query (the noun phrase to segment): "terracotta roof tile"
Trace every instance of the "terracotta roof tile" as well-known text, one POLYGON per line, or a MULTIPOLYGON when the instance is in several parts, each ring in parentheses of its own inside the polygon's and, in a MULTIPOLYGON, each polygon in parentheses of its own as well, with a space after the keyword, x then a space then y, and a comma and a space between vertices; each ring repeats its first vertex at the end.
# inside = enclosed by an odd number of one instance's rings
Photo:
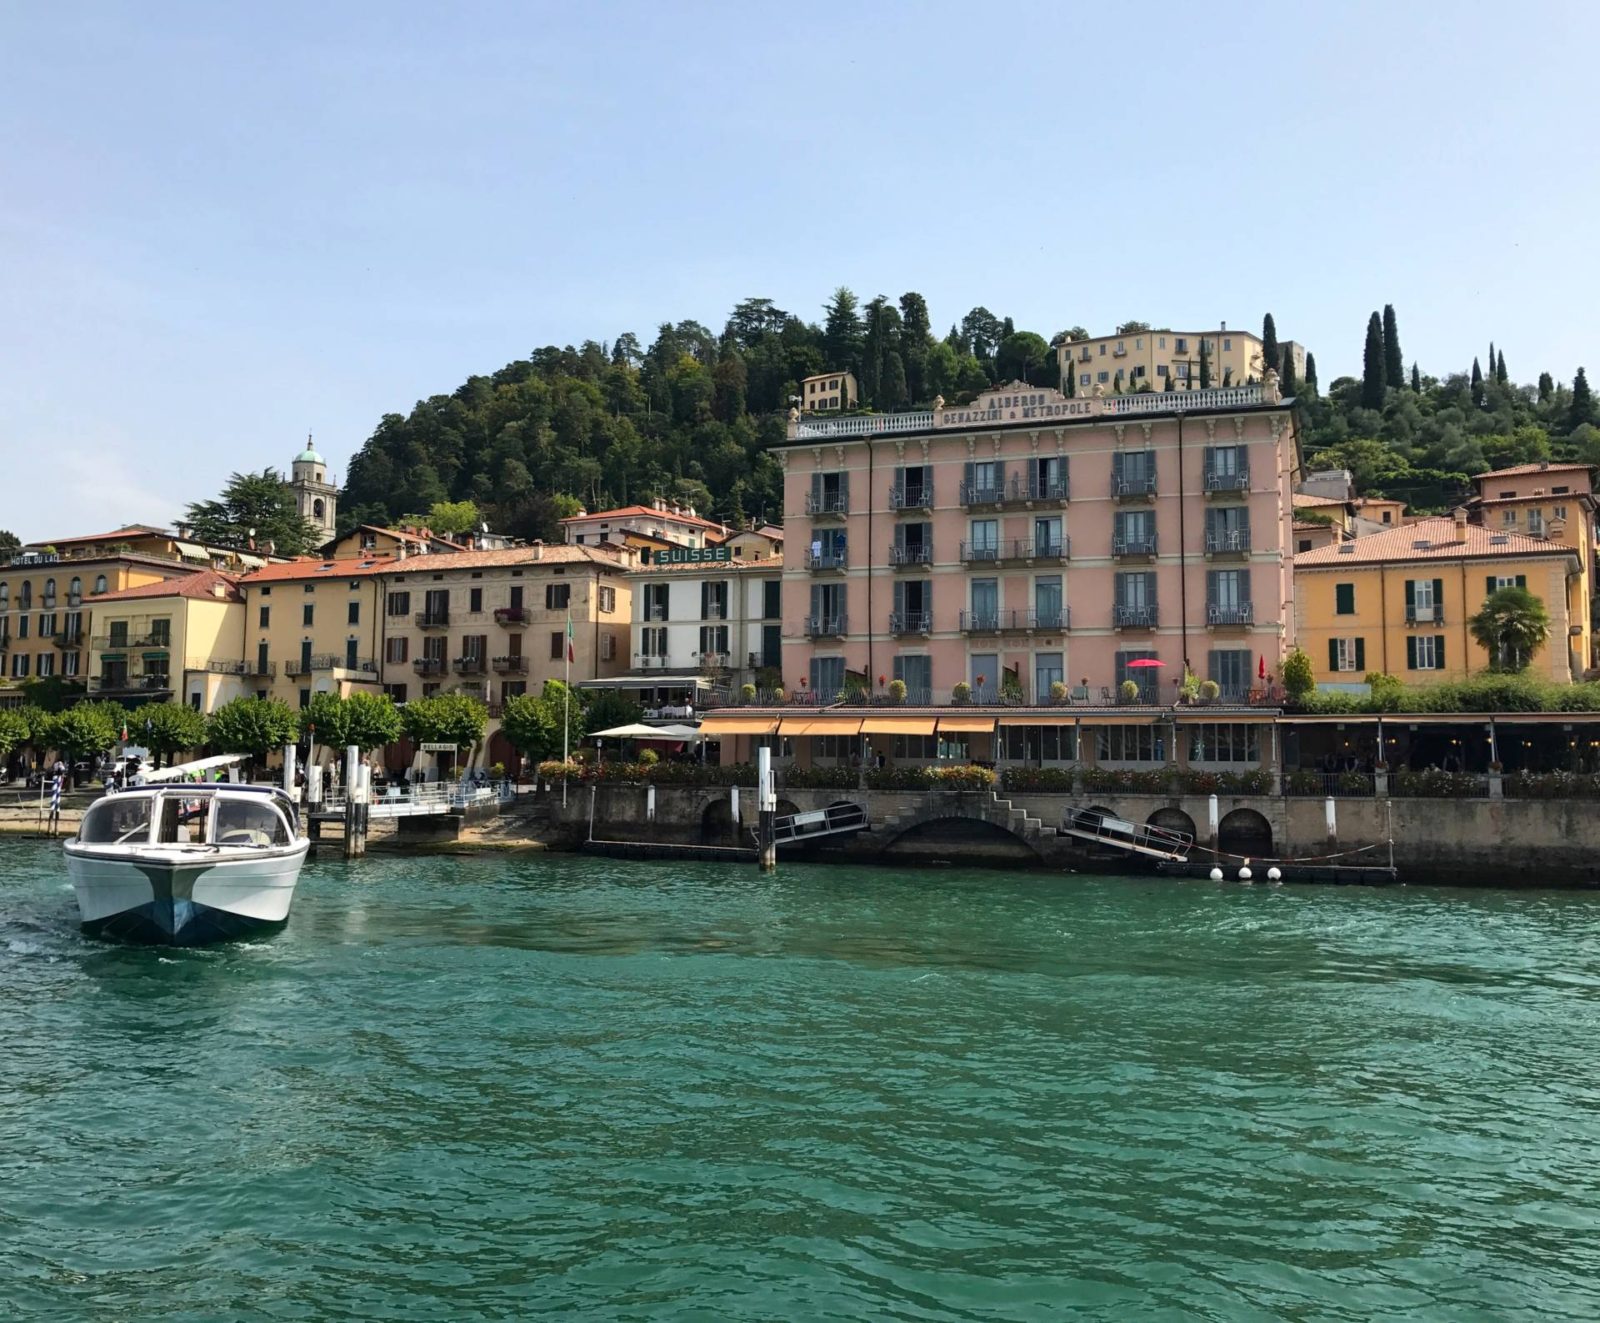
POLYGON ((1575 548, 1522 534, 1500 532, 1475 524, 1467 524, 1465 542, 1457 542, 1454 519, 1434 516, 1341 543, 1298 554, 1293 560, 1296 570, 1467 558, 1526 558, 1530 556, 1576 556, 1575 548))
POLYGON ((400 558, 389 555, 339 559, 309 558, 268 566, 243 576, 244 585, 319 578, 340 579, 417 571, 444 572, 505 566, 592 563, 621 572, 630 567, 620 558, 593 547, 569 545, 549 545, 485 551, 467 551, 400 558))
POLYGON ((579 523, 597 520, 645 516, 653 516, 692 525, 721 530, 724 525, 695 516, 659 510, 643 505, 632 505, 569 517, 559 521, 564 524, 579 523))
POLYGON ((1589 471, 1591 466, 1579 463, 1545 463, 1533 462, 1472 475, 1474 481, 1492 478, 1524 475, 1542 472, 1556 472, 1589 471))
POLYGON ((205 570, 151 584, 138 586, 96 596, 91 599, 96 608, 102 603, 144 599, 173 597, 240 602, 243 598, 237 587, 239 577, 213 570, 205 570), (226 596, 218 598, 214 589, 220 584, 226 588, 226 596))

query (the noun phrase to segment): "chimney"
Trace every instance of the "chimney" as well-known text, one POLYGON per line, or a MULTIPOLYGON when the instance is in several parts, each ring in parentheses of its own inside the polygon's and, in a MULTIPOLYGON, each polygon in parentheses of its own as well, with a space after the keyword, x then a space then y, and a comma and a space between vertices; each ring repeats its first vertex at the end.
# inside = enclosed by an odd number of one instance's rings
POLYGON ((543 554, 544 544, 542 540, 536 539, 533 543, 533 559, 541 562, 543 554))
POLYGON ((408 544, 406 540, 402 538, 398 542, 396 550, 396 560, 403 561, 408 556, 408 544))
POLYGON ((1467 514, 1464 507, 1457 507, 1452 513, 1454 525, 1454 534, 1453 541, 1457 544, 1464 544, 1467 539, 1467 514))

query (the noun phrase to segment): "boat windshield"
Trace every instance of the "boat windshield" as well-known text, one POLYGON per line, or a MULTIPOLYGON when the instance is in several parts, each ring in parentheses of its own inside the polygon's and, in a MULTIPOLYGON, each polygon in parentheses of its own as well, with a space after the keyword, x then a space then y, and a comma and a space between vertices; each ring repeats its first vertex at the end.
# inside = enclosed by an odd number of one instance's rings
POLYGON ((266 848, 273 846, 286 846, 292 843, 288 827, 282 815, 269 800, 220 797, 215 804, 216 822, 214 840, 217 845, 266 848))
POLYGON ((207 840, 208 819, 212 805, 210 795, 188 796, 181 794, 162 794, 157 840, 161 844, 201 844, 207 840))
POLYGON ((144 844, 149 834, 153 797, 148 795, 120 795, 99 800, 87 812, 79 829, 79 841, 89 844, 144 844))

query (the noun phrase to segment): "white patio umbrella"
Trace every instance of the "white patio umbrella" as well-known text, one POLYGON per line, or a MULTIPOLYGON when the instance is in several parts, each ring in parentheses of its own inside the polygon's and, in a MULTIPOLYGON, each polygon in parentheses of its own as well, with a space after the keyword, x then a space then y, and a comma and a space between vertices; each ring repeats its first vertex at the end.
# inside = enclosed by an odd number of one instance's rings
POLYGON ((663 739, 691 741, 700 740, 703 736, 698 728, 684 725, 670 725, 652 728, 652 737, 663 739))
POLYGON ((634 723, 599 731, 592 732, 585 738, 650 738, 658 736, 658 729, 641 723, 634 723))

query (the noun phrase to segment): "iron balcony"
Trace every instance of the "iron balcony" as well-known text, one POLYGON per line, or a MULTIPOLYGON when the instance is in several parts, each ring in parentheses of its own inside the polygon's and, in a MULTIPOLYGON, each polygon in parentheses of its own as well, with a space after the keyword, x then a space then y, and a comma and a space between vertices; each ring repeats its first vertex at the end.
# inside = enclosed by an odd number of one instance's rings
POLYGON ((1425 624, 1430 625, 1443 625, 1445 621, 1445 615, 1442 605, 1437 604, 1432 606, 1407 606, 1405 610, 1406 624, 1411 625, 1425 624))
POLYGON ((805 509, 808 516, 819 517, 846 516, 849 512, 849 500, 846 494, 837 492, 833 493, 826 493, 819 494, 807 492, 805 509))
POLYGON ((1250 477, 1248 467, 1230 472, 1207 469, 1204 474, 1204 488, 1207 493, 1222 493, 1243 492, 1249 489, 1250 477))
POLYGON ((1220 604, 1211 601, 1207 606, 1207 626, 1247 626, 1253 624, 1253 604, 1249 602, 1229 604, 1220 604))
POLYGON ((934 504, 934 490, 932 481, 918 484, 893 484, 890 489, 889 502, 891 510, 908 510, 931 511, 934 504))
POLYGON ((1064 535, 1058 539, 1033 538, 1001 539, 996 542, 978 544, 963 542, 961 546, 961 560, 968 565, 989 564, 1024 563, 1040 560, 1064 560, 1070 557, 1070 539, 1064 535))
POLYGON ((961 485, 961 504, 965 506, 992 506, 1029 505, 1036 502, 1051 502, 1064 503, 1069 499, 1070 487, 1067 478, 1043 479, 1036 474, 1025 477, 1013 474, 1000 484, 982 484, 964 481, 961 485))
POLYGON ((446 669, 446 660, 441 657, 420 657, 413 660, 413 669, 418 675, 426 677, 442 675, 446 669))
POLYGON ((1153 532, 1145 534, 1139 534, 1128 536, 1113 536, 1112 556, 1120 559, 1153 558, 1158 554, 1158 535, 1153 532))
POLYGON ((927 634, 931 632, 931 612, 919 611, 917 612, 892 612, 890 616, 890 632, 897 635, 912 634, 927 634))
POLYGON ((847 615, 842 614, 807 616, 805 623, 805 633, 807 637, 815 638, 828 637, 843 637, 847 632, 847 615))
POLYGON ((932 564, 932 547, 928 542, 918 545, 893 545, 890 549, 890 565, 903 567, 932 564))
POLYGON ((846 569, 848 557, 847 549, 817 551, 812 549, 806 549, 806 569, 813 571, 842 571, 846 569))
POLYGON ((1159 610, 1156 604, 1141 606, 1116 605, 1113 609, 1113 623, 1117 629, 1153 629, 1158 624, 1159 610))
POLYGON ((485 657, 473 655, 454 658, 452 665, 455 672, 462 675, 483 675, 487 670, 487 663, 485 657))
POLYGON ((514 624, 525 625, 529 622, 530 614, 527 608, 507 606, 494 609, 493 615, 496 622, 502 625, 514 624))
POLYGON ((1120 500, 1136 500, 1153 498, 1157 492, 1157 477, 1153 474, 1129 477, 1112 476, 1111 495, 1120 500))
POLYGON ((425 629, 439 629, 448 628, 449 622, 449 610, 434 610, 415 613, 415 622, 417 627, 425 629))
POLYGON ((503 656, 495 657, 493 661, 493 668, 497 674, 527 674, 529 669, 528 657, 520 656, 503 656))
POLYGON ((1247 555, 1251 550, 1251 534, 1248 528, 1241 529, 1225 529, 1208 531, 1205 536, 1205 551, 1208 556, 1231 555, 1247 555))

